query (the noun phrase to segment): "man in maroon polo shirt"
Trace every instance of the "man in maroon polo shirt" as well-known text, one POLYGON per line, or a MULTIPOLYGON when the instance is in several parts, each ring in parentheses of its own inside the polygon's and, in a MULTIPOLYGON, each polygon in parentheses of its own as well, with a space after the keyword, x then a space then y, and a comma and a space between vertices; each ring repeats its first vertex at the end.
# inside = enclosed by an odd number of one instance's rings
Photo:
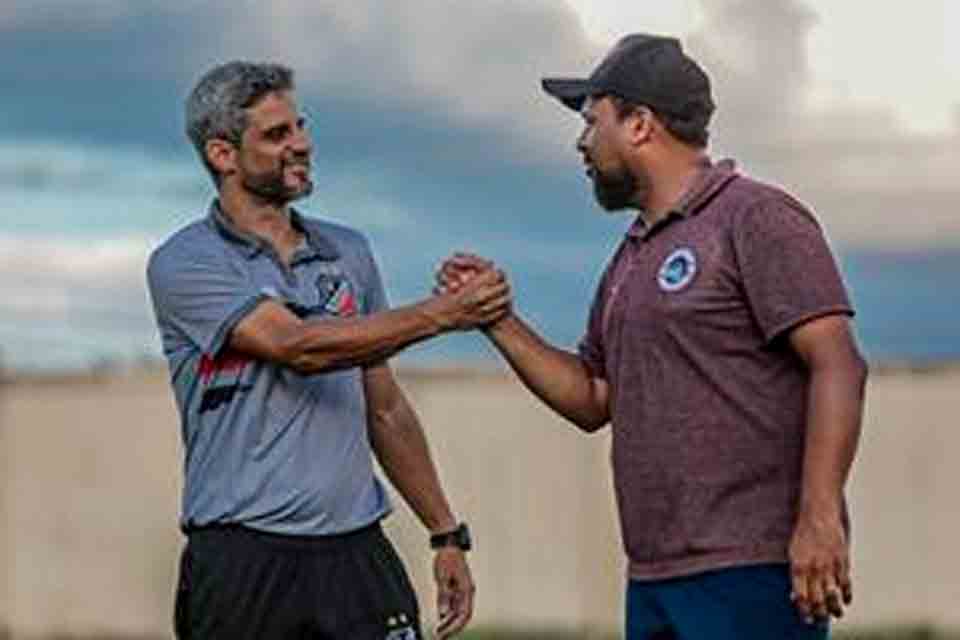
MULTIPOLYGON (((547 344, 514 313, 486 330, 488 336, 535 395, 588 433, 610 424, 613 432, 612 462, 624 544, 629 561, 627 639, 731 640, 827 638, 829 616, 840 617, 852 598, 845 485, 859 437, 866 369, 850 328, 851 307, 835 261, 816 219, 806 207, 779 189, 739 174, 732 161, 712 162, 707 154, 708 124, 714 108, 709 79, 675 39, 638 34, 623 38, 587 79, 545 79, 543 89, 583 115, 586 127, 577 142, 599 203, 608 210, 637 209, 640 213, 606 268, 591 308, 587 332, 576 355, 547 344)), ((455 288, 492 264, 474 256, 459 254, 446 261, 439 275, 441 287, 455 288)))

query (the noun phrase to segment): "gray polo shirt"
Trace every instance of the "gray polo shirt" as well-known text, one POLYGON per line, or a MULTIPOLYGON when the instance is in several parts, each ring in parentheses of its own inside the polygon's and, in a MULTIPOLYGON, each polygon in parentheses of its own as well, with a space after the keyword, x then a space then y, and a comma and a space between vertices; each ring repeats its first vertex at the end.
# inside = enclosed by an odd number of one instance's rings
POLYGON ((281 365, 249 358, 228 348, 229 332, 264 299, 275 299, 303 318, 329 318, 373 313, 388 308, 383 285, 366 239, 360 233, 341 226, 292 214, 292 222, 307 238, 286 268, 269 245, 236 229, 213 202, 208 216, 180 230, 153 252, 147 269, 148 283, 180 415, 185 455, 185 481, 181 524, 185 529, 217 523, 236 523, 268 532, 302 535, 330 535, 360 528, 382 518, 391 509, 385 491, 373 472, 361 368, 305 376, 281 365))

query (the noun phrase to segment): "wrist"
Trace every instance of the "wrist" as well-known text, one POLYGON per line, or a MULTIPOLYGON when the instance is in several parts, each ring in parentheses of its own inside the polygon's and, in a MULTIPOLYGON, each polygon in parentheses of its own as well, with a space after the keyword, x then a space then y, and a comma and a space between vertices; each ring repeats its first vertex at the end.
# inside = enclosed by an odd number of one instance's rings
POLYGON ((459 526, 459 522, 451 515, 447 516, 435 521, 427 523, 427 528, 430 536, 452 532, 459 526))
POLYGON ((440 550, 450 548, 462 551, 469 551, 473 545, 471 533, 466 523, 461 522, 452 529, 431 534, 429 542, 432 550, 440 550))
POLYGON ((421 302, 417 307, 419 313, 425 320, 432 336, 450 330, 452 327, 446 317, 445 304, 447 298, 450 294, 438 294, 421 302))
POLYGON ((512 308, 505 316, 492 323, 484 326, 481 330, 489 339, 496 341, 502 338, 515 330, 517 321, 517 317, 514 314, 512 308))
POLYGON ((829 522, 840 521, 842 517, 842 497, 838 495, 825 494, 816 496, 812 495, 804 496, 801 500, 799 507, 799 519, 821 522, 829 522))

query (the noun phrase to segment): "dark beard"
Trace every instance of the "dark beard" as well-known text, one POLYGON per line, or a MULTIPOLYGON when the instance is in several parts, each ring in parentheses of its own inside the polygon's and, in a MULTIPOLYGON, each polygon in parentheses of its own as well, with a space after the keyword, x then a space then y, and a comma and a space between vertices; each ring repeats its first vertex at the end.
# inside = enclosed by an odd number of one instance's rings
POLYGON ((650 182, 647 176, 635 176, 627 167, 619 170, 602 172, 596 169, 593 177, 595 197, 600 206, 609 211, 617 211, 638 206, 638 202, 645 200, 649 192, 650 182))
POLYGON ((278 205, 283 205, 298 199, 309 196, 313 190, 313 182, 308 180, 303 189, 294 189, 287 186, 284 181, 284 171, 288 165, 284 164, 279 169, 258 174, 247 174, 243 180, 243 187, 251 194, 267 202, 278 205))

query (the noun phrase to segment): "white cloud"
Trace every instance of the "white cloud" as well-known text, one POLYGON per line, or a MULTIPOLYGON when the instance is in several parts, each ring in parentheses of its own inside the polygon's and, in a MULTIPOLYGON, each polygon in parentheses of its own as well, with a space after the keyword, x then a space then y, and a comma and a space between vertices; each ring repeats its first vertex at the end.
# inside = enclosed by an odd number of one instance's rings
POLYGON ((67 311, 72 308, 108 305, 115 300, 121 307, 131 296, 138 297, 142 288, 146 258, 153 243, 148 238, 130 236, 99 239, 0 234, 0 287, 5 293, 0 305, 6 305, 10 299, 16 298, 18 308, 27 308, 32 304, 42 307, 57 307, 67 311))
POLYGON ((110 355, 127 358, 147 352, 157 353, 156 338, 143 284, 145 263, 151 243, 147 238, 134 236, 97 239, 76 239, 0 234, 0 288, 4 293, 0 303, 0 345, 6 366, 87 365, 94 358, 110 355))
MULTIPOLYGON (((546 74, 588 73, 604 51, 591 41, 574 10, 559 0, 451 2, 444 0, 386 3, 369 0, 286 0, 240 7, 225 2, 138 5, 140 13, 118 0, 102 0, 91 5, 98 24, 115 24, 118 43, 135 22, 163 18, 165 26, 181 25, 186 36, 175 57, 155 62, 166 69, 174 61, 191 79, 213 62, 232 57, 277 57, 295 66, 310 106, 324 116, 325 97, 366 112, 363 127, 376 127, 379 112, 385 115, 350 169, 333 168, 317 180, 321 202, 334 202, 355 193, 356 224, 406 225, 424 214, 385 193, 372 193, 379 177, 370 167, 407 162, 393 171, 427 191, 437 188, 431 168, 418 166, 395 148, 408 144, 413 159, 440 156, 411 135, 399 142, 393 138, 424 123, 447 134, 442 152, 451 165, 474 162, 479 175, 494 175, 506 160, 518 170, 571 171, 576 163, 572 147, 578 119, 540 91, 539 78, 546 74), (227 27, 193 33, 187 27, 216 17, 227 27)), ((687 40, 688 47, 713 75, 718 104, 716 147, 718 154, 728 151, 763 176, 798 187, 811 201, 840 202, 839 193, 856 192, 884 225, 869 224, 840 207, 829 219, 838 241, 849 244, 890 242, 900 232, 920 243, 943 238, 940 232, 957 228, 946 218, 937 223, 938 237, 927 237, 890 205, 894 194, 913 192, 917 203, 934 202, 958 190, 950 167, 960 166, 956 136, 939 141, 910 133, 890 106, 878 103, 841 105, 816 93, 822 60, 809 49, 819 33, 828 33, 834 19, 849 27, 848 13, 863 21, 863 2, 846 3, 843 9, 815 0, 693 0, 666 8, 600 2, 595 9, 623 19, 617 29, 637 30, 682 24, 684 12, 695 15, 699 26, 687 40)), ((150 171, 134 175, 87 158, 75 162, 66 157, 67 177, 81 183, 93 173, 158 187, 146 191, 152 198, 168 184, 205 184, 198 164, 168 167, 144 161, 150 171)), ((68 6, 67 0, 20 1, 8 6, 7 14, 36 25, 68 6)), ((833 45, 847 76, 878 74, 867 53, 888 42, 878 28, 861 59, 833 45)), ((0 161, 0 182, 11 173, 32 179, 48 170, 41 162, 17 160, 12 168, 0 161)), ((930 29, 930 0, 918 0, 917 8, 925 8, 921 31, 908 34, 919 39, 930 29)), ((902 14, 886 9, 880 13, 884 25, 902 14)), ((351 113, 339 113, 336 122, 349 125, 351 113)), ((75 16, 75 28, 84 28, 86 16, 75 16)), ((318 155, 336 153, 318 144, 318 155)), ((62 29, 72 21, 62 19, 54 25, 62 29)), ((896 67, 902 79, 907 69, 896 67)))

